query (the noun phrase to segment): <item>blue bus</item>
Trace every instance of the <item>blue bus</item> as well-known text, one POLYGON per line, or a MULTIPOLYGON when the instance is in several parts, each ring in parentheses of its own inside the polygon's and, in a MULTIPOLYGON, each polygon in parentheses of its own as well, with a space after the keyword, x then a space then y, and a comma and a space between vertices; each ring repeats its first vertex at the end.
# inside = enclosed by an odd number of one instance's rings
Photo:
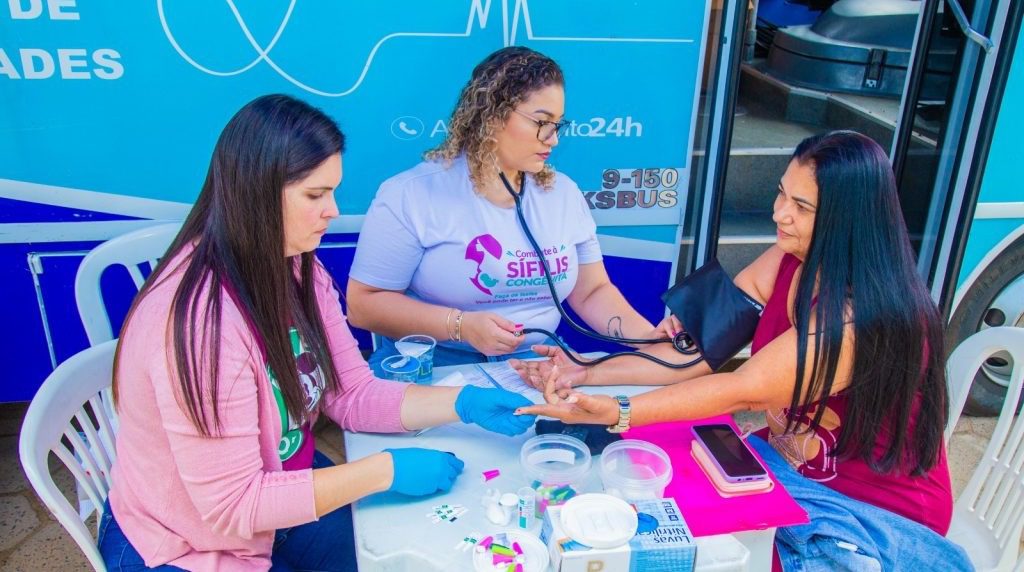
MULTIPOLYGON (((0 241, 5 382, 0 385, 0 402, 29 400, 52 369, 88 344, 76 307, 73 278, 84 255, 99 243, 138 228, 182 219, 197 194, 218 130, 241 104, 263 93, 284 92, 306 99, 337 118, 350 139, 340 200, 341 211, 319 253, 338 281, 344 283, 363 216, 380 182, 413 164, 444 136, 451 107, 473 64, 504 45, 526 44, 559 60, 567 75, 567 116, 574 120, 551 162, 577 182, 594 214, 609 273, 642 313, 655 322, 665 314, 658 294, 713 256, 735 272, 775 240, 769 213, 775 181, 799 139, 824 129, 853 128, 890 148, 904 209, 919 255, 919 267, 947 318, 951 345, 983 327, 1024 324, 1024 196, 1010 176, 1017 138, 1024 128, 1018 103, 1024 96, 1024 58, 1021 37, 1022 3, 1009 0, 941 1, 898 1, 872 11, 856 0, 800 2, 762 0, 754 12, 745 0, 708 3, 651 0, 647 2, 490 0, 301 3, 294 0, 83 2, 76 0, 13 0, 0 7, 0 241)), ((991 414, 1001 401, 1011 364, 999 354, 990 359, 976 381, 967 410, 991 414)), ((115 332, 135 289, 125 273, 113 270, 102 281, 115 332)), ((580 349, 608 349, 565 332, 566 339, 580 349)), ((359 341, 368 349, 372 336, 360 331, 359 341)))

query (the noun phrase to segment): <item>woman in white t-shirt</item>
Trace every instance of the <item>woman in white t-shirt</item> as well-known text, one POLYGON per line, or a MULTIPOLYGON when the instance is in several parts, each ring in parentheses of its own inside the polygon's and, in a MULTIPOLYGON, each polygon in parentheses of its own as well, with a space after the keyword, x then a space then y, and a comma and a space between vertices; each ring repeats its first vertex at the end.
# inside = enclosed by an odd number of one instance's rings
POLYGON ((513 197, 499 176, 503 173, 514 189, 522 188, 523 214, 541 249, 557 293, 591 327, 602 333, 633 338, 662 337, 650 322, 633 309, 610 280, 603 264, 593 219, 576 183, 546 164, 564 126, 564 81, 561 69, 552 59, 525 47, 509 47, 494 52, 477 65, 460 96, 449 123, 446 141, 426 154, 424 162, 383 182, 366 215, 347 288, 350 323, 383 335, 383 342, 369 362, 373 365, 396 352, 393 341, 408 334, 428 334, 438 340, 434 365, 450 365, 525 356, 531 344, 545 342, 542 334, 517 335, 524 326, 555 331, 560 318, 537 255, 518 222, 513 197))

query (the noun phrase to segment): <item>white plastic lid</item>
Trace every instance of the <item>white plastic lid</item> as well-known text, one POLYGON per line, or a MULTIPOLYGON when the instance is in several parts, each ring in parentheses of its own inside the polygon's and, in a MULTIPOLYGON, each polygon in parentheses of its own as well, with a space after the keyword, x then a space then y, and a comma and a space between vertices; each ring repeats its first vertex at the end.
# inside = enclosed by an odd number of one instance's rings
POLYGON ((584 494, 573 498, 561 507, 560 517, 563 530, 575 541, 594 548, 614 548, 628 543, 636 534, 639 519, 634 509, 623 500, 607 494, 584 494))
POLYGON ((499 505, 504 506, 513 507, 517 505, 519 498, 517 494, 513 493, 503 493, 499 498, 499 505))

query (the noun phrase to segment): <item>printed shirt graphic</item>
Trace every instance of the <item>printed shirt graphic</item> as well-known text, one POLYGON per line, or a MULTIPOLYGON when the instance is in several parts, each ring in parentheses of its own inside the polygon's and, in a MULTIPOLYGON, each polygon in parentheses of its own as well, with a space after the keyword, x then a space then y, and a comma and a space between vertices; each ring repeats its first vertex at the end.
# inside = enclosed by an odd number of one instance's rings
MULTIPOLYGON (((474 192, 464 159, 459 158, 447 169, 443 163, 425 162, 384 182, 365 218, 350 277, 374 287, 405 292, 409 296, 433 304, 469 311, 493 311, 516 323, 554 331, 561 317, 554 305, 539 258, 519 224, 515 208, 499 208, 474 192)), ((550 271, 559 301, 565 299, 575 286, 580 265, 601 261, 595 223, 576 184, 559 173, 551 191, 537 187, 529 177, 524 191, 523 212, 550 271)), ((545 341, 541 334, 530 334, 521 347, 545 341)), ((442 345, 469 347, 444 340, 438 340, 442 345)))
POLYGON ((838 441, 838 431, 841 426, 840 415, 826 404, 819 402, 809 409, 808 413, 796 420, 796 430, 788 433, 785 432, 788 409, 766 411, 766 415, 770 432, 769 441, 801 474, 810 479, 821 482, 828 481, 836 477, 836 458, 831 454, 838 441), (819 426, 811 433, 807 429, 816 414, 819 407, 826 407, 819 426))
POLYGON ((569 279, 571 269, 574 283, 576 271, 570 264, 571 259, 576 259, 575 253, 570 254, 564 244, 543 248, 543 263, 532 248, 527 249, 503 250, 501 243, 490 233, 470 238, 465 253, 465 259, 475 263, 475 268, 468 281, 488 298, 478 298, 475 302, 480 305, 552 300, 543 264, 555 285, 561 300, 568 294, 560 291, 560 284, 569 279))
MULTIPOLYGON (((288 413, 278 380, 268 364, 267 371, 281 418, 282 435, 278 448, 279 458, 283 463, 288 461, 307 446, 312 454, 311 434, 307 423, 299 423, 288 413)), ((325 386, 323 373, 316 360, 313 353, 308 351, 296 328, 292 327, 288 330, 300 382, 306 394, 305 409, 313 412, 322 397, 325 386)))

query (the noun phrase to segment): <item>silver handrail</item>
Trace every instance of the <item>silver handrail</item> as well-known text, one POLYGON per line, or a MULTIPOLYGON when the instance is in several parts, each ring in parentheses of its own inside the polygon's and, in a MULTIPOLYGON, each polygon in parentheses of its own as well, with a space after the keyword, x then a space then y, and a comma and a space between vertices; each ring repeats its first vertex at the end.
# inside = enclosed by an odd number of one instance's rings
POLYGON ((952 9, 955 18, 960 28, 967 38, 981 46, 986 53, 990 53, 994 47, 993 43, 990 39, 971 27, 966 15, 958 0, 946 0, 947 5, 952 9))

